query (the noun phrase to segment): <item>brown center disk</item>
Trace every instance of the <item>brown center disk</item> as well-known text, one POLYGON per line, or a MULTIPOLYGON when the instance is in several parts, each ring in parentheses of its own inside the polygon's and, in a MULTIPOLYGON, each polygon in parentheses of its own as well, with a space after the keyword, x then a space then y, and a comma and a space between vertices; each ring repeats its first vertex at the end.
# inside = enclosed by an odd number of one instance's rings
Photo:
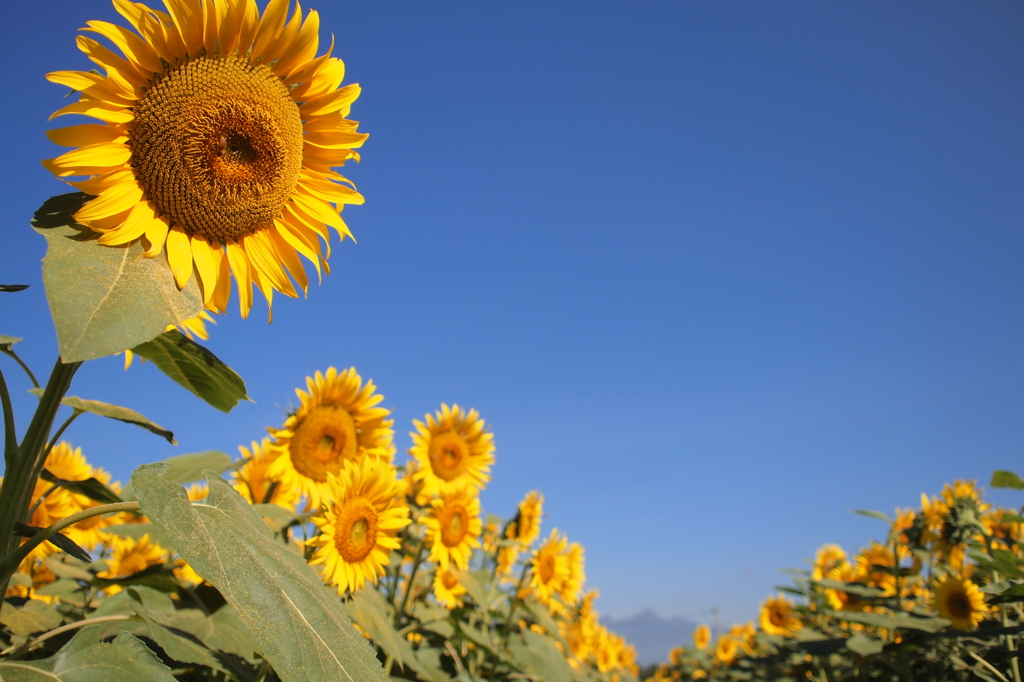
POLYGON ((250 65, 244 58, 199 58, 191 60, 170 72, 146 92, 135 108, 130 134, 133 166, 146 191, 161 213, 169 215, 173 224, 180 225, 189 236, 200 235, 217 244, 271 225, 293 192, 302 166, 303 129, 298 106, 281 80, 265 65, 250 65))

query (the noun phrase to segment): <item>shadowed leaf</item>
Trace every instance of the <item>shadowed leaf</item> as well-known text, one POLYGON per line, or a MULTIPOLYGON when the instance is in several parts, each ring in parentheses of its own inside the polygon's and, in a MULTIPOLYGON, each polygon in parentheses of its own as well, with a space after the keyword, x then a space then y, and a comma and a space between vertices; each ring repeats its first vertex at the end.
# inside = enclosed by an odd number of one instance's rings
POLYGON ((217 409, 228 413, 240 400, 248 399, 244 381, 232 370, 207 349, 191 340, 176 330, 170 330, 132 349, 137 354, 151 361, 169 377, 217 409))

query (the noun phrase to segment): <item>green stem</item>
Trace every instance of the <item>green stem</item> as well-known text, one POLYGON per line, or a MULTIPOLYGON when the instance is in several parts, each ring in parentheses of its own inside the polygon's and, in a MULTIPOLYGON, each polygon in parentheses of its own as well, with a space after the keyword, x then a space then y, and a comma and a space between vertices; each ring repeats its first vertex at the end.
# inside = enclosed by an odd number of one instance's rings
MULTIPOLYGON (((81 363, 77 362, 65 364, 58 358, 22 442, 7 467, 3 481, 0 487, 0 554, 7 556, 16 550, 20 539, 13 534, 14 524, 19 521, 24 522, 28 520, 27 513, 35 485, 44 465, 49 434, 63 397, 70 388, 71 382, 81 363)), ((17 568, 15 564, 0 570, 0 595, 5 594, 10 577, 17 568)))
POLYGON ((395 628, 399 627, 402 617, 404 617, 409 599, 414 586, 414 581, 418 570, 422 562, 425 544, 421 539, 417 554, 412 566, 411 572, 407 584, 407 588, 403 597, 400 609, 395 613, 395 628))
MULTIPOLYGON (((15 659, 32 648, 53 637, 73 629, 80 628, 100 623, 121 621, 128 620, 136 620, 141 622, 142 619, 135 615, 112 615, 86 619, 66 624, 45 633, 21 646, 10 655, 15 659)), ((7 650, 1 653, 5 655, 11 652, 11 650, 7 650)))
POLYGON ((6 469, 9 470, 17 458, 18 447, 13 409, 7 386, 4 378, 2 372, 0 372, 0 402, 2 405, 4 424, 4 456, 6 469))
POLYGON ((72 414, 67 418, 50 440, 46 448, 46 452, 49 453, 57 443, 59 439, 75 419, 83 413, 81 410, 74 410, 72 414))
POLYGON ((32 505, 29 510, 27 515, 30 520, 38 508, 53 491, 59 488, 61 484, 59 482, 53 484, 49 489, 42 493, 33 505, 32 505))
POLYGON ((7 348, 0 349, 0 351, 9 356, 24 370, 35 388, 39 388, 40 386, 35 376, 31 370, 20 358, 10 346, 5 347, 7 348))
POLYGON ((530 567, 530 562, 524 562, 523 568, 512 598, 510 602, 509 611, 504 627, 504 635, 506 639, 511 630, 512 617, 515 609, 520 603, 519 594, 521 591, 530 567))
POLYGON ((0 560, 0 571, 13 571, 36 547, 63 529, 88 518, 121 511, 138 511, 141 507, 137 501, 133 501, 98 506, 83 510, 58 521, 37 533, 13 552, 0 560))

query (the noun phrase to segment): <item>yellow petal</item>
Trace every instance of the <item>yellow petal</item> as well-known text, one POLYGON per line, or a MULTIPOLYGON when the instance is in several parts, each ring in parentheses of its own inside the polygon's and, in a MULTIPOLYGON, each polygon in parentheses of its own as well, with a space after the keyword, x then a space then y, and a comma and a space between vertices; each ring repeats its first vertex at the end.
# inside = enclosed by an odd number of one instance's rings
POLYGON ((244 3, 244 11, 239 31, 238 43, 235 48, 240 54, 245 54, 251 47, 259 25, 260 15, 255 0, 239 0, 240 3, 244 3))
POLYGON ((328 58, 315 72, 311 77, 293 91, 295 96, 304 100, 315 98, 336 90, 340 86, 345 74, 345 63, 339 58, 328 58))
POLYGON ((219 35, 219 14, 217 4, 214 0, 206 0, 204 4, 204 46, 207 55, 214 55, 217 46, 219 35))
POLYGON ((274 66, 275 71, 284 79, 296 66, 305 64, 315 56, 319 43, 319 15, 315 10, 311 10, 296 36, 291 39, 289 43, 284 45, 277 62, 274 66))
POLYGON ((313 117, 304 124, 304 129, 307 133, 314 132, 346 132, 353 133, 357 131, 359 123, 355 121, 345 118, 337 113, 333 113, 325 115, 313 117))
POLYGON ((231 291, 231 276, 228 259, 223 248, 216 248, 213 251, 215 257, 218 261, 218 267, 217 284, 213 296, 213 308, 222 313, 226 313, 231 291))
POLYGON ((101 235, 98 240, 99 244, 114 246, 129 243, 143 236, 152 222, 157 220, 156 210, 151 202, 144 201, 136 204, 131 210, 124 222, 118 229, 107 232, 101 235))
POLYGON ((134 93, 134 89, 147 84, 147 76, 138 70, 136 65, 117 55, 97 41, 87 36, 79 35, 76 39, 76 43, 80 50, 84 53, 95 63, 109 72, 114 69, 129 81, 134 94, 138 96, 142 93, 134 93))
POLYGON ((71 147, 81 147, 94 144, 104 143, 123 142, 127 141, 127 136, 120 128, 101 124, 84 124, 46 131, 47 137, 57 145, 71 147))
POLYGON ((303 103, 300 107, 301 114, 305 117, 310 117, 345 110, 357 99, 361 91, 359 84, 351 84, 337 90, 332 91, 303 103))
POLYGON ((190 239, 181 226, 173 225, 167 235, 166 244, 167 257, 178 288, 183 289, 187 283, 193 271, 193 260, 190 239))
POLYGON ((87 224, 94 220, 110 216, 129 209, 142 200, 143 190, 137 181, 131 179, 119 183, 109 188, 97 197, 89 202, 74 214, 75 219, 82 223, 87 224))
POLYGON ((252 306, 252 282, 248 258, 241 244, 229 240, 226 246, 227 252, 227 259, 232 273, 238 285, 240 313, 243 319, 247 318, 252 306))
POLYGON ((161 253, 166 242, 166 238, 169 232, 169 218, 166 216, 158 216, 157 220, 151 222, 147 229, 143 240, 150 243, 144 254, 145 257, 152 258, 157 256, 161 253))
POLYGON ((74 71, 59 71, 46 74, 47 80, 57 84, 64 85, 88 95, 93 98, 124 107, 134 106, 135 100, 130 94, 125 92, 105 77, 98 74, 74 71))
POLYGON ((245 251, 254 269, 259 271, 268 284, 284 294, 293 298, 297 295, 281 264, 281 258, 277 251, 276 246, 271 240, 266 230, 259 230, 245 236, 243 240, 245 251))
POLYGON ((83 97, 82 99, 59 110, 50 116, 48 120, 67 114, 78 114, 92 117, 110 123, 126 123, 133 120, 134 114, 130 109, 111 105, 83 97))
POLYGON ((209 305, 212 301, 217 282, 217 277, 219 270, 219 261, 213 253, 215 249, 220 250, 219 247, 214 247, 201 235, 196 234, 191 237, 191 248, 197 274, 204 298, 204 304, 209 305))
POLYGON ((79 148, 68 152, 50 161, 49 168, 61 177, 96 174, 91 170, 97 168, 112 169, 126 165, 131 158, 131 151, 127 145, 120 143, 100 143, 79 148))
POLYGON ((204 41, 203 28, 203 16, 202 7, 198 0, 165 0, 165 4, 189 57, 197 57, 204 41))
POLYGON ((315 235, 311 235, 286 213, 286 220, 275 220, 275 227, 279 236, 289 245, 309 260, 317 270, 318 281, 322 281, 321 262, 321 256, 319 241, 315 235))
POLYGON ((362 195, 346 186, 323 180, 306 177, 300 177, 297 187, 317 198, 336 204, 363 204, 365 199, 362 195))
POLYGON ((263 56, 265 51, 279 36, 285 22, 290 4, 290 0, 270 0, 260 20, 253 43, 252 58, 257 59, 263 56))
POLYGON ((370 135, 366 133, 358 133, 342 131, 319 131, 315 132, 308 132, 303 138, 305 143, 328 149, 348 149, 357 148, 361 146, 370 135))
POLYGON ((86 22, 90 30, 107 38, 123 53, 128 60, 140 67, 143 73, 163 73, 163 67, 159 57, 151 45, 133 32, 121 26, 103 21, 91 20, 86 22))
POLYGON ((288 243, 286 239, 282 236, 280 230, 275 223, 275 228, 268 231, 272 240, 274 241, 277 251, 289 273, 302 290, 304 294, 308 293, 308 278, 301 261, 298 256, 297 250, 288 243))
POLYGON ((326 224, 336 229, 339 233, 341 240, 346 236, 354 239, 338 213, 326 202, 310 195, 297 192, 293 194, 294 201, 311 216, 318 220, 322 220, 326 224))
MULTIPOLYGON (((301 26, 301 6, 299 0, 296 0, 296 7, 292 14, 291 19, 285 24, 277 38, 260 53, 263 60, 268 64, 278 60, 283 52, 295 41, 301 26)), ((273 67, 279 75, 284 75, 284 72, 278 72, 276 62, 273 67)))
POLYGON ((264 295, 268 305, 268 324, 272 322, 272 317, 273 305, 272 307, 274 289, 265 279, 261 274, 259 269, 255 267, 250 262, 250 275, 254 284, 264 295))
POLYGON ((110 187, 123 181, 134 178, 134 172, 130 169, 121 169, 96 176, 84 181, 65 181, 70 185, 89 195, 97 196, 110 187))

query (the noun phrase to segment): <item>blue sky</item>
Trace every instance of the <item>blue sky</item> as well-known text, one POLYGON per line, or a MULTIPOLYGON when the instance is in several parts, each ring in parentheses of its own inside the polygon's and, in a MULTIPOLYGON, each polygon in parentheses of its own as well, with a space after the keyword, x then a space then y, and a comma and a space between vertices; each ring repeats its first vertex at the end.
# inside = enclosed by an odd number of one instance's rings
MULTIPOLYGON (((527 489, 546 493, 546 528, 555 526, 586 546, 588 578, 601 592, 600 611, 622 617, 646 607, 703 621, 719 606, 726 622, 749 618, 782 574, 829 540, 854 550, 885 529, 850 510, 911 505, 956 477, 986 480, 996 467, 1022 470, 1024 201, 1024 8, 1018 3, 776 3, 686 2, 352 3, 312 2, 363 92, 352 113, 370 135, 360 165, 345 169, 368 201, 344 213, 359 242, 335 248, 331 276, 305 300, 277 300, 271 327, 260 304, 246 322, 234 311, 215 326, 208 346, 246 379, 254 401, 225 416, 194 399, 149 366, 123 372, 118 357, 85 366, 71 393, 132 407, 178 433, 178 447, 121 424, 84 416, 69 434, 91 460, 124 481, 136 464, 212 447, 231 453, 277 423, 305 376, 320 368, 353 366, 376 382, 395 414, 400 449, 408 448, 410 421, 446 401, 477 407, 494 428, 499 457, 483 506, 505 516, 527 489)), ((39 274, 45 241, 28 228, 29 216, 46 197, 65 191, 38 163, 58 152, 44 137, 47 115, 64 104, 64 90, 43 80, 46 71, 90 68, 74 45, 75 32, 88 18, 119 19, 106 2, 46 2, 6 4, 0 30, 7 50, 0 197, 6 208, 0 281, 34 284, 28 292, 0 297, 0 333, 27 338, 19 349, 43 373, 57 353, 39 274)), ((9 362, 1 367, 18 389, 21 427, 32 404, 9 362)), ((1001 492, 993 500, 1019 506, 1023 496, 1001 492)))

